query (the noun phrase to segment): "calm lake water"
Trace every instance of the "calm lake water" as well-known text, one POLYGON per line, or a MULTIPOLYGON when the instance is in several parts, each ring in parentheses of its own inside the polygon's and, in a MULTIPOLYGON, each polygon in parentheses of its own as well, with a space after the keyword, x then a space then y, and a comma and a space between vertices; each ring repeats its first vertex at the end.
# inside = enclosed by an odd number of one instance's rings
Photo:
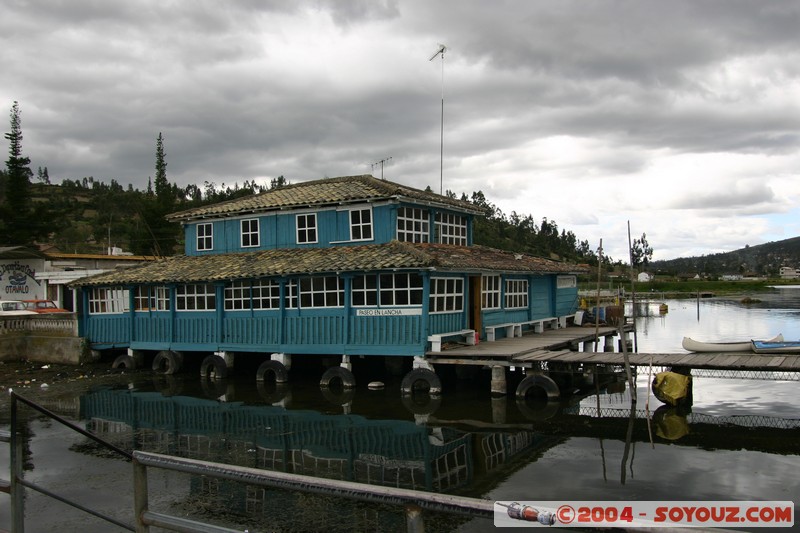
MULTIPOLYGON (((320 392, 317 377, 293 378, 288 390, 257 387, 252 372, 242 376, 238 374, 218 387, 203 387, 195 374, 169 378, 142 372, 119 376, 106 387, 38 395, 49 408, 121 446, 269 469, 496 500, 775 500, 800 502, 800 381, 763 381, 746 374, 722 377, 695 373, 691 413, 667 409, 651 395, 646 369, 636 379, 635 420, 631 421, 631 392, 618 382, 593 394, 571 397, 559 405, 518 405, 513 397, 492 399, 486 372, 474 380, 446 381, 441 402, 401 402, 398 380, 375 392, 360 386, 351 398, 331 397, 320 392), (646 421, 650 407, 652 442, 646 421)), ((402 514, 395 509, 353 504, 333 498, 251 488, 179 474, 150 471, 150 509, 251 531, 405 531, 402 514)), ((684 335, 700 340, 746 340, 783 334, 787 340, 800 339, 800 287, 753 295, 762 302, 745 305, 737 298, 673 300, 654 299, 637 307, 638 351, 685 353, 680 342, 684 335), (667 314, 658 314, 662 302, 670 307, 667 314)), ((29 416, 25 478, 132 524, 131 465, 101 450, 89 440, 39 416, 29 416)), ((26 502, 26 531, 106 532, 118 529, 29 491, 26 502)), ((427 530, 477 532, 494 528, 491 521, 426 515, 427 530)), ((0 493, 0 529, 10 528, 8 497, 0 493)), ((0 477, 8 479, 7 445, 0 444, 0 477)), ((7 429, 7 413, 1 414, 0 427, 7 429)))

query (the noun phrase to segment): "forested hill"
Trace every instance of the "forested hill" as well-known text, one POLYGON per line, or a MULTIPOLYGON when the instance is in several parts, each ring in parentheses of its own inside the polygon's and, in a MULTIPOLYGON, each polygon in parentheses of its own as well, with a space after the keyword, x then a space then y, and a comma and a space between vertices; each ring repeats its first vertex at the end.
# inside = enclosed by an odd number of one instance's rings
POLYGON ((652 262, 650 266, 650 270, 674 275, 687 274, 705 274, 711 276, 719 276, 728 274, 777 275, 781 266, 800 268, 800 236, 789 239, 751 246, 729 252, 706 255, 694 257, 652 262))
MULTIPOLYGON (((143 191, 133 188, 130 184, 126 188, 114 180, 107 183, 88 178, 80 180, 64 180, 60 185, 40 182, 30 184, 31 216, 39 221, 35 237, 35 242, 53 245, 64 253, 105 253, 110 245, 135 254, 164 256, 183 253, 183 232, 179 225, 165 221, 165 215, 182 210, 258 193, 289 184, 281 175, 266 187, 249 181, 232 187, 220 186, 206 182, 203 189, 193 184, 182 188, 163 179, 143 191)), ((469 196, 463 193, 460 198, 482 208, 487 216, 476 220, 474 234, 476 244, 577 263, 597 264, 597 256, 586 241, 581 241, 570 231, 560 229, 555 221, 544 218, 538 221, 529 214, 505 214, 487 200, 482 192, 478 191, 469 196)), ((453 192, 447 191, 449 197, 457 197, 453 192)), ((612 260, 604 257, 605 263, 612 260)))

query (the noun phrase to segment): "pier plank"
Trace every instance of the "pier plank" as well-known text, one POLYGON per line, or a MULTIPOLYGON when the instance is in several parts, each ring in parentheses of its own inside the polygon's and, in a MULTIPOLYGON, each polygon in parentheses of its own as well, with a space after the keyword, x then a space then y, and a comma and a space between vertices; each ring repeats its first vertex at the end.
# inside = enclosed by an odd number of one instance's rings
MULTIPOLYGON (((454 346, 440 352, 426 354, 433 363, 467 364, 492 363, 512 366, 516 363, 525 366, 539 362, 548 362, 570 364, 604 364, 623 365, 625 355, 620 352, 588 351, 574 351, 569 349, 581 343, 594 342, 594 329, 571 326, 554 330, 547 330, 541 333, 526 333, 521 337, 505 338, 490 342, 483 342, 475 346, 454 346)), ((646 367, 650 365, 661 367, 682 366, 694 368, 732 370, 760 370, 780 372, 800 372, 800 355, 790 354, 770 355, 743 353, 685 353, 628 353, 631 366, 646 367)), ((600 327, 598 349, 603 343, 602 337, 616 334, 616 328, 600 327)))
POLYGON ((769 367, 775 367, 779 366, 784 362, 785 358, 786 357, 778 356, 772 356, 769 361, 768 364, 769 367))

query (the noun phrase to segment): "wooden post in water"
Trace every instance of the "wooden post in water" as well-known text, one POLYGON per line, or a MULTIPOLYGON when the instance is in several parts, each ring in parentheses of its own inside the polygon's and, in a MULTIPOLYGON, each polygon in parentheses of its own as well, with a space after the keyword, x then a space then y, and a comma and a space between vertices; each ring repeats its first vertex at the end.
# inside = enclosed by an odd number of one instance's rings
MULTIPOLYGON (((632 376, 630 365, 630 361, 627 346, 627 339, 625 338, 624 323, 624 309, 623 312, 623 320, 620 321, 618 328, 623 348, 623 355, 626 374, 631 392, 632 403, 636 403, 635 383, 632 376)), ((632 316, 634 328, 634 336, 636 328, 636 296, 634 279, 635 273, 632 250, 630 227, 630 223, 628 220, 628 232, 629 258, 631 266, 632 303, 632 316)))
POLYGON ((601 280, 602 260, 603 249, 602 246, 602 239, 601 237, 598 252, 598 269, 597 286, 596 301, 595 324, 594 351, 597 352, 599 331, 600 287, 601 280))

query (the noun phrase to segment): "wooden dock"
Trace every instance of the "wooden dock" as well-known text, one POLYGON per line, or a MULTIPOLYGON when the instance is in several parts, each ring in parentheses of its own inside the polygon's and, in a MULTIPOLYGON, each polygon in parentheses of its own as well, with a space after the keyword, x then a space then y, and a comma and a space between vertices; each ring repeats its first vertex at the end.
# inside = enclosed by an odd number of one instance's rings
MULTIPOLYGON (((506 338, 491 342, 482 342, 475 346, 457 346, 437 352, 428 352, 425 359, 432 364, 456 364, 523 367, 534 368, 544 363, 588 364, 624 365, 624 356, 622 352, 585 350, 594 347, 595 327, 568 327, 512 338, 506 338), (585 351, 577 351, 582 344, 585 351)), ((800 354, 763 355, 744 352, 730 353, 628 353, 631 366, 686 367, 704 369, 773 371, 778 372, 800 372, 800 354)), ((601 327, 598 331, 598 348, 602 349, 618 332, 617 328, 601 327)))

